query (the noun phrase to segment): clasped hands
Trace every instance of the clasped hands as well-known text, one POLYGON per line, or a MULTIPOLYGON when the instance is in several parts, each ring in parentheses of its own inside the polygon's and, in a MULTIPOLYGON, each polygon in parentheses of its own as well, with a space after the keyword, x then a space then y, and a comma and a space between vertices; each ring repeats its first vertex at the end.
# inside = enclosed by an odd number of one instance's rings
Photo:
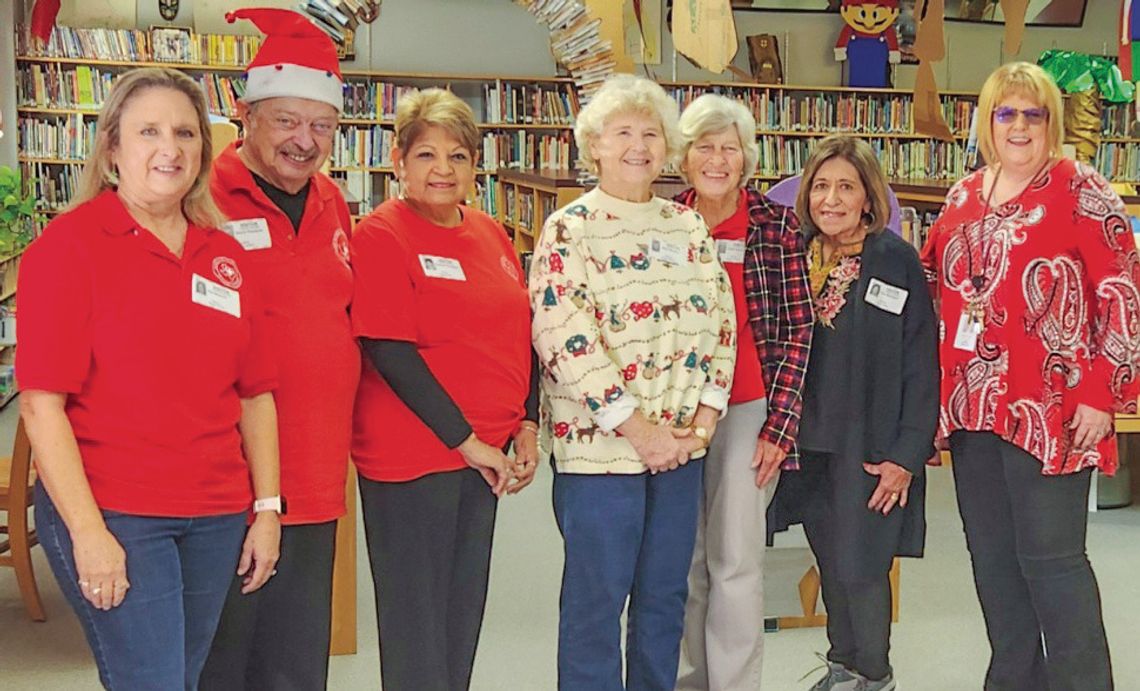
POLYGON ((618 426, 617 431, 630 441, 641 460, 652 474, 674 470, 686 464, 693 454, 705 448, 714 435, 720 412, 701 403, 688 426, 677 427, 651 423, 640 411, 636 411, 625 422, 618 426), (696 435, 697 427, 705 430, 704 439, 696 435))
POLYGON ((458 448, 468 466, 478 471, 487 483, 496 497, 518 493, 533 481, 537 468, 538 455, 537 442, 537 424, 525 421, 514 436, 514 459, 510 458, 501 450, 485 443, 472 433, 458 448))

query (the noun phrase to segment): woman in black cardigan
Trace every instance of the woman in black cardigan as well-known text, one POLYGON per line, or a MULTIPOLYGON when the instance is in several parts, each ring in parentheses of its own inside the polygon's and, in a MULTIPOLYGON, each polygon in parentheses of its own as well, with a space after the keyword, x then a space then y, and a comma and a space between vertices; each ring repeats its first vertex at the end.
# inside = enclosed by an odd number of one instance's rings
POLYGON ((816 322, 804 390, 803 414, 798 442, 801 453, 800 469, 782 475, 772 510, 774 528, 801 521, 820 568, 824 602, 828 615, 828 673, 812 689, 851 689, 889 691, 896 686, 888 659, 891 606, 888 574, 894 556, 921 556, 925 533, 924 504, 924 463, 932 454, 938 411, 938 371, 935 317, 916 250, 903 240, 883 231, 889 215, 887 183, 871 148, 861 140, 837 135, 820 141, 806 164, 796 209, 809 239, 809 266, 816 322))

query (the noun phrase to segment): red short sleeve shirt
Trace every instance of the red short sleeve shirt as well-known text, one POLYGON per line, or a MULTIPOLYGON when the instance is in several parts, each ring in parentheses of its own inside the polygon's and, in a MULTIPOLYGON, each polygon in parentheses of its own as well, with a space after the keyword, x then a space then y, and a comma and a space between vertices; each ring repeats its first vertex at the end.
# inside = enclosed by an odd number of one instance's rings
MULTIPOLYGON (((418 216, 399 200, 388 200, 357 226, 351 245, 356 282, 352 313, 353 330, 358 337, 412 342, 480 439, 498 448, 506 444, 524 414, 531 368, 530 321, 529 304, 521 267, 506 234, 493 218, 467 207, 460 227, 439 227, 418 216)), ((352 454, 360 475, 376 481, 407 481, 427 474, 464 468, 465 464, 458 451, 448 449, 396 395, 370 365, 366 365, 356 401, 352 454)))
POLYGON ((96 502, 101 508, 139 515, 185 517, 236 513, 248 509, 252 500, 250 477, 239 436, 240 400, 274 390, 277 375, 265 336, 265 319, 258 280, 235 241, 218 230, 189 226, 181 259, 132 218, 114 192, 107 192, 53 221, 23 255, 18 283, 20 334, 16 373, 22 389, 68 393, 66 409, 96 502))
POLYGON ((712 230, 712 236, 716 242, 719 257, 730 279, 734 297, 737 325, 737 350, 732 388, 729 404, 742 403, 757 400, 765 396, 761 364, 749 320, 749 313, 745 297, 743 268, 745 241, 749 227, 748 207, 746 193, 742 190, 739 204, 735 213, 712 230))
POLYGON ((288 512, 281 520, 287 524, 308 524, 334 520, 345 513, 345 490, 352 422, 352 409, 361 370, 360 352, 352 333, 348 310, 354 288, 349 253, 351 222, 348 207, 335 183, 321 173, 313 176, 300 228, 295 232, 290 220, 262 191, 238 155, 239 142, 226 149, 216 160, 211 175, 211 191, 219 208, 231 221, 225 226, 246 242, 245 261, 253 266, 261 279, 270 340, 279 380, 275 395, 280 441, 281 491, 288 501, 288 512))

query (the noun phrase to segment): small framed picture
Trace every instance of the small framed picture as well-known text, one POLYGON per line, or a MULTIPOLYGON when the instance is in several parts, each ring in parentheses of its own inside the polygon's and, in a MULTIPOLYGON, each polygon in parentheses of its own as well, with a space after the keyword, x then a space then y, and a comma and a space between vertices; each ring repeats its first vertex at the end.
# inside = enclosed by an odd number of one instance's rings
POLYGON ((190 28, 170 27, 151 27, 150 34, 153 55, 156 62, 188 63, 192 62, 191 55, 192 34, 190 28))

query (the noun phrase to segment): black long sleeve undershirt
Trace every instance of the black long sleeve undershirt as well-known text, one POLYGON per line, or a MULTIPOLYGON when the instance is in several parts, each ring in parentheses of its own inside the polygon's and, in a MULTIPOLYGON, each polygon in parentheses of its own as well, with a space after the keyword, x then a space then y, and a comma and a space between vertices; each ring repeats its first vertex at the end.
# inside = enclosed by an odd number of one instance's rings
MULTIPOLYGON (((377 371, 389 384, 398 398, 449 448, 455 449, 472 434, 472 428, 457 405, 430 370, 413 342, 392 340, 361 338, 360 342, 370 361, 377 371)), ((539 370, 536 356, 532 356, 532 366, 524 418, 538 422, 538 384, 539 370)))

